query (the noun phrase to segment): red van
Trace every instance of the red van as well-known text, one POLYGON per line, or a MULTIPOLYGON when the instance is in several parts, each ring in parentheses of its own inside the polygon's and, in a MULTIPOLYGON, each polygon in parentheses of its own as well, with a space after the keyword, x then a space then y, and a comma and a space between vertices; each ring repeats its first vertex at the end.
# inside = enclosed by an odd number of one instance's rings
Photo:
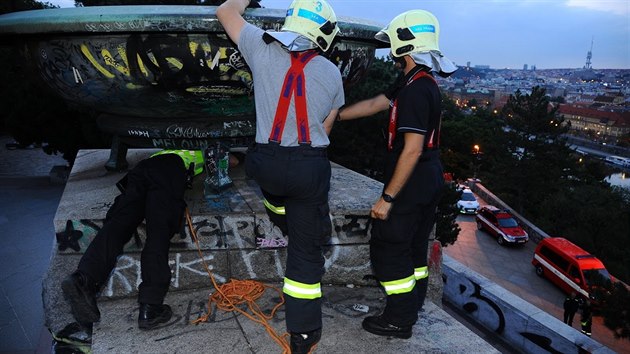
POLYGON ((598 302, 593 290, 599 287, 609 288, 614 280, 601 261, 565 238, 555 237, 543 239, 536 247, 532 261, 538 276, 545 277, 568 294, 575 292, 580 297, 584 299, 590 299, 593 304, 597 306, 598 302))

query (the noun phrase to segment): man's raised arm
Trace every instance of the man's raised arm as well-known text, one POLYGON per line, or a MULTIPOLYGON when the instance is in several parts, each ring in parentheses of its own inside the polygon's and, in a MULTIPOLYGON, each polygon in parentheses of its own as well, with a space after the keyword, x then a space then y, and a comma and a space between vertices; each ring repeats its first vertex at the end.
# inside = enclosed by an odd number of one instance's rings
POLYGON ((251 0, 228 0, 217 8, 216 13, 217 18, 224 28, 227 34, 234 43, 238 44, 241 31, 246 22, 242 15, 249 4, 251 0))

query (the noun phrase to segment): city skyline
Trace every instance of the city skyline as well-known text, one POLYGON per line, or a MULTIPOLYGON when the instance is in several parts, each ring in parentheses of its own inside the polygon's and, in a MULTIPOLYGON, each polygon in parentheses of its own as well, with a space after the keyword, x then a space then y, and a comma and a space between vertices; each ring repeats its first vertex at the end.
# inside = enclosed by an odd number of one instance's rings
MULTIPOLYGON (((595 69, 630 69, 630 1, 626 0, 459 0, 429 0, 425 1, 393 0, 329 0, 338 16, 346 16, 371 20, 384 26, 399 13, 416 8, 422 8, 435 14, 441 24, 440 47, 444 55, 459 65, 487 65, 494 69, 521 69, 525 65, 539 69, 582 68, 586 64, 587 54, 592 49, 591 66, 595 69)), ((261 4, 268 8, 287 8, 292 0, 262 0, 261 4)), ((62 7, 74 7, 74 0, 49 0, 49 2, 62 7)))

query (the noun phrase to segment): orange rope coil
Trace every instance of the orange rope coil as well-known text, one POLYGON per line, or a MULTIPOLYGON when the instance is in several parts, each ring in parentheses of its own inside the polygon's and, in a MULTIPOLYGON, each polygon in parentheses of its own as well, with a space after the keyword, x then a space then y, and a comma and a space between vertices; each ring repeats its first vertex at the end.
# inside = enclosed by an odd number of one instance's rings
POLYGON ((242 280, 232 279, 228 282, 219 286, 204 259, 196 232, 193 226, 189 210, 186 207, 186 218, 192 238, 196 244, 198 253, 216 291, 209 296, 208 305, 208 313, 199 317, 191 323, 196 324, 207 321, 212 311, 212 302, 216 303, 216 307, 221 310, 228 312, 236 311, 242 314, 251 320, 264 326, 267 332, 275 342, 279 344, 282 349, 284 354, 290 354, 290 347, 287 340, 288 334, 278 335, 268 322, 273 318, 276 312, 284 303, 283 293, 278 288, 264 284, 260 282, 252 280, 242 280), (281 298, 280 302, 276 304, 269 315, 265 314, 256 302, 264 293, 267 288, 275 290, 281 298), (246 303, 251 313, 251 314, 237 306, 246 303))

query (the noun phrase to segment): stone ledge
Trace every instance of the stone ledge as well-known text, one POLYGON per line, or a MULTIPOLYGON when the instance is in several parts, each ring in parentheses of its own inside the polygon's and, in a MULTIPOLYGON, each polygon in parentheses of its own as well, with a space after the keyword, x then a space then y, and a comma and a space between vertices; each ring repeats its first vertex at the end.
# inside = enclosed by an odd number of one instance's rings
POLYGON ((551 352, 558 353, 581 353, 614 354, 614 351, 568 326, 561 321, 534 306, 446 255, 444 255, 442 268, 444 281, 444 300, 450 302, 457 308, 465 313, 475 322, 481 325, 525 353, 551 352))

